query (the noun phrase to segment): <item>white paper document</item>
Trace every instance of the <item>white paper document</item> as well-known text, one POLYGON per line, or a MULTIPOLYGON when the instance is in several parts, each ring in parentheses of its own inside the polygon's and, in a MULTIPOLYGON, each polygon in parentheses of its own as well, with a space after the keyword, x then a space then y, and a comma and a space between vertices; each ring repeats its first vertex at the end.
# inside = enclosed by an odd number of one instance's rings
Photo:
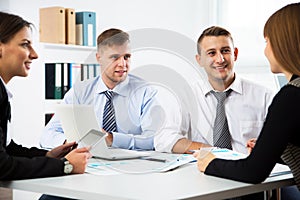
POLYGON ((201 148, 200 150, 196 150, 198 151, 198 157, 200 157, 201 158, 206 156, 209 152, 212 153, 218 158, 230 160, 235 160, 245 158, 248 156, 245 154, 230 150, 225 148, 211 147, 207 147, 205 148, 201 148))
POLYGON ((107 175, 124 173, 135 174, 149 173, 160 172, 164 172, 175 169, 179 167, 188 163, 195 162, 196 160, 193 155, 189 154, 171 154, 167 153, 151 152, 150 155, 135 159, 117 160, 115 161, 99 159, 92 159, 88 165, 86 172, 89 173, 99 175, 107 175))
MULTIPOLYGON (((236 152, 228 149, 213 147, 209 147, 207 148, 203 148, 199 150, 199 152, 203 157, 208 153, 206 152, 210 152, 212 153, 218 158, 230 160, 235 160, 239 159, 246 158, 248 155, 236 152)), ((269 177, 277 176, 285 174, 291 173, 290 168, 286 165, 281 164, 277 163, 270 174, 269 177)))
POLYGON ((291 172, 290 168, 286 165, 281 164, 277 163, 270 174, 269 177, 279 176, 280 175, 287 174, 291 173, 291 172))

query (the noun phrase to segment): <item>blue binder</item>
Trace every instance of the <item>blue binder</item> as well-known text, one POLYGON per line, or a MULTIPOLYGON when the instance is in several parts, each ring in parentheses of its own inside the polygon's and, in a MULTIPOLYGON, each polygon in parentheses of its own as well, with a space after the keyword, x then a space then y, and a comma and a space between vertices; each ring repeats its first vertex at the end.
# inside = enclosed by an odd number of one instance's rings
POLYGON ((96 46, 96 13, 94 12, 85 11, 83 12, 76 12, 76 44, 86 46, 96 46))

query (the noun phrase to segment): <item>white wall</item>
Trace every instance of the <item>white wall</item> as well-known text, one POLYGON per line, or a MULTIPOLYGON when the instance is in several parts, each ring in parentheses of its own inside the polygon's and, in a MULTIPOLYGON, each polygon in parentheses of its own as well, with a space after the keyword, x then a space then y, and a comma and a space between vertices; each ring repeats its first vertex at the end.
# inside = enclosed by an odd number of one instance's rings
POLYGON ((234 39, 235 45, 239 50, 239 55, 234 69, 241 75, 257 82, 270 88, 275 91, 279 90, 274 83, 274 75, 270 72, 268 62, 264 55, 265 41, 263 35, 263 31, 264 25, 268 18, 277 10, 290 3, 299 2, 295 0, 263 0, 265 1, 257 0, 248 1, 232 0, 216 0, 217 8, 217 19, 218 25, 222 26, 229 30, 232 34, 234 39))
MULTIPOLYGON (((1 0, 1 5, 0 9, 14 13, 35 24, 36 28, 34 41, 37 45, 38 41, 39 7, 59 6, 75 8, 76 11, 93 11, 97 13, 97 34, 108 28, 114 27, 122 29, 126 31, 132 31, 143 28, 156 28, 172 30, 192 39, 197 36, 200 30, 207 26, 209 20, 207 18, 209 7, 208 1, 191 0, 188 2, 180 0, 168 0, 164 1, 158 0, 145 1, 135 0, 126 1, 120 0, 101 1, 95 0, 87 0, 83 1, 79 0, 44 0, 40 1, 34 0, 29 0, 23 3, 18 0, 1 0)), ((13 121, 12 132, 15 140, 27 146, 36 145, 38 142, 44 120, 43 111, 45 107, 42 93, 44 85, 42 84, 44 75, 42 70, 43 64, 41 59, 36 61, 32 65, 32 69, 28 78, 14 78, 9 85, 14 94, 13 107, 13 121)))
MULTIPOLYGON (((251 1, 229 0, 154 0, 147 1, 137 0, 83 0, 29 0, 25 1, 15 0, 1 0, 0 5, 0 10, 7 11, 17 14, 34 23, 36 27, 34 34, 34 43, 38 43, 39 7, 60 6, 73 8, 77 11, 95 11, 97 14, 97 34, 108 28, 114 27, 122 29, 129 32, 144 28, 149 28, 166 29, 175 33, 171 35, 175 37, 182 35, 186 41, 196 41, 199 35, 204 29, 211 25, 218 25, 223 26, 232 32, 235 41, 235 45, 239 48, 239 58, 236 64, 236 71, 240 74, 246 77, 276 90, 273 77, 269 70, 267 60, 263 57, 264 41, 262 35, 262 31, 263 25, 269 15, 285 4, 296 1, 284 0, 255 0, 251 1)), ((42 68, 44 67, 42 60, 38 60, 32 64, 32 69, 28 78, 15 78, 9 85, 14 94, 13 109, 13 137, 18 142, 30 146, 37 144, 43 127, 44 120, 44 116, 43 112, 45 108, 44 97, 43 72, 42 68)), ((178 69, 186 67, 187 62, 183 62, 182 56, 170 51, 174 49, 150 49, 136 52, 136 61, 133 55, 133 64, 137 66, 153 64, 157 65, 161 64, 178 69)), ((192 65, 194 64, 193 56, 196 54, 196 45, 189 52, 192 65)), ((15 199, 31 199, 33 198, 20 195, 15 195, 15 199)), ((174 47, 178 46, 185 45, 179 41, 174 47)), ((152 36, 147 34, 146 40, 152 36)))
MULTIPOLYGON (((193 57, 196 52, 196 46, 195 42, 203 29, 211 25, 218 25, 223 26, 232 32, 235 41, 235 45, 239 48, 239 57, 235 68, 238 73, 248 78, 265 85, 271 89, 276 90, 273 76, 269 70, 267 61, 263 54, 264 45, 264 40, 262 36, 262 31, 263 25, 269 15, 282 6, 293 1, 287 0, 276 0, 278 1, 267 0, 262 2, 258 0, 252 1, 226 0, 191 0, 187 1, 179 0, 153 0, 149 1, 131 0, 127 1, 121 0, 100 1, 98 0, 29 0, 23 3, 18 0, 1 0, 0 9, 20 15, 29 21, 34 23, 36 27, 34 34, 34 43, 38 44, 39 12, 40 7, 58 6, 75 8, 76 11, 93 11, 97 13, 97 34, 108 28, 115 27, 131 32, 145 28, 152 28, 168 30, 174 34, 182 35, 186 39, 194 43, 188 53, 191 55, 188 59, 194 64, 195 62, 193 57)), ((28 78, 16 78, 11 81, 9 85, 14 93, 13 110, 13 125, 12 132, 16 141, 29 146, 37 144, 43 125, 44 117, 43 112, 45 108, 43 92, 44 91, 43 78, 43 63, 41 59, 34 62, 32 69, 28 78)), ((137 58, 133 57, 133 67, 141 65, 145 65, 161 63, 165 63, 168 67, 175 68, 185 67, 178 64, 177 60, 167 56, 155 54, 149 54, 145 51, 136 52, 137 58)), ((143 40, 147 40, 153 36, 147 34, 143 40)), ((185 44, 179 42, 176 45, 180 47, 185 44)))

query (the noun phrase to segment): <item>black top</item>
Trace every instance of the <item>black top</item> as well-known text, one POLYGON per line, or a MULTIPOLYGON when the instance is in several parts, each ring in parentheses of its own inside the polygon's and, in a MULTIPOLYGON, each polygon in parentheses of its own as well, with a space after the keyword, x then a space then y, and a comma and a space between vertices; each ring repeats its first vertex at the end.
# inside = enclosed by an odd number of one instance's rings
MULTIPOLYGON (((267 178, 289 143, 294 145, 300 147, 300 127, 299 129, 300 120, 299 116, 300 110, 300 88, 292 85, 286 85, 277 93, 268 109, 268 113, 263 127, 256 143, 256 144, 251 153, 247 158, 235 161, 229 160, 215 159, 206 167, 205 174, 251 183, 259 183, 263 181, 267 178)), ((291 80, 293 80, 298 77, 294 75, 291 80)))
POLYGON ((10 105, 8 101, 7 93, 4 84, 0 79, 0 180, 10 180, 30 178, 34 178, 51 176, 55 176, 64 175, 63 171, 64 165, 63 161, 57 159, 45 157, 47 151, 36 148, 26 148, 16 144, 12 139, 10 143, 7 147, 6 145, 7 131, 7 124, 10 119, 10 105))

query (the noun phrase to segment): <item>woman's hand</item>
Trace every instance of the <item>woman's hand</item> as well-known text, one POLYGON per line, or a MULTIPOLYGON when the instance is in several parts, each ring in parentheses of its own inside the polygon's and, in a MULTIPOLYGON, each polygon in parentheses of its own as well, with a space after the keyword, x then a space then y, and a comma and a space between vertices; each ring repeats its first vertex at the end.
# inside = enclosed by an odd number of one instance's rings
POLYGON ((82 147, 84 148, 80 148, 72 150, 70 153, 65 156, 65 158, 71 163, 73 167, 72 174, 80 174, 84 173, 88 162, 88 159, 92 157, 91 153, 89 152, 90 148, 88 147, 82 147))
POLYGON ((77 147, 77 143, 75 142, 72 142, 68 143, 64 143, 64 144, 52 149, 52 150, 47 152, 46 155, 48 157, 55 158, 59 159, 63 157, 67 154, 73 149, 77 147))
POLYGON ((255 138, 253 138, 247 141, 247 146, 248 152, 249 154, 253 151, 252 150, 254 147, 256 143, 257 139, 255 138))
POLYGON ((212 153, 210 152, 211 148, 201 148, 201 149, 193 154, 195 158, 196 157, 198 159, 197 163, 199 171, 204 172, 211 161, 217 157, 212 153))

